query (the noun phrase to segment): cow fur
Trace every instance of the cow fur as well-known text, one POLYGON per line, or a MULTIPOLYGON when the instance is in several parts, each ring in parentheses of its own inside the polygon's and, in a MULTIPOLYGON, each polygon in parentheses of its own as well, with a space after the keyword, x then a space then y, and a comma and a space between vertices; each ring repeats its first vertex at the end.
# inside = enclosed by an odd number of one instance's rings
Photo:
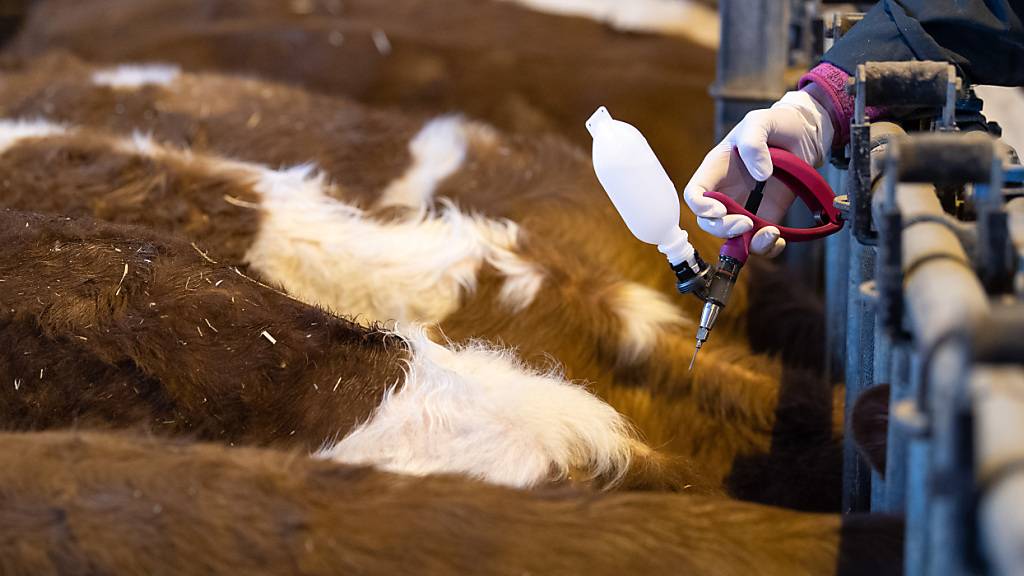
POLYGON ((0 434, 0 572, 11 576, 79 573, 128 574, 339 574, 387 575, 408 573, 505 575, 518 574, 715 574, 720 576, 870 574, 881 576, 901 573, 902 524, 893 518, 803 514, 710 497, 661 494, 583 494, 565 489, 522 492, 444 476, 414 478, 312 460, 293 454, 90 433, 0 434))
MULTIPOLYGON (((642 129, 680 187, 714 142, 713 107, 706 90, 715 77, 714 50, 680 38, 612 33, 598 22, 534 12, 510 3, 487 0, 319 0, 296 2, 263 0, 37 0, 20 37, 13 42, 12 51, 28 57, 60 47, 99 62, 164 61, 178 63, 191 70, 242 72, 296 84, 322 92, 349 96, 366 103, 434 114, 457 110, 506 130, 534 137, 545 132, 556 133, 583 147, 591 144, 583 123, 600 104, 642 129)), ((626 9, 640 0, 614 3, 626 9)))
MULTIPOLYGON (((164 0, 144 3, 109 0, 78 2, 51 0, 39 3, 14 52, 26 57, 63 46, 89 58, 114 63, 126 60, 168 60, 196 69, 243 71, 297 83, 373 103, 420 111, 459 110, 528 136, 531 143, 548 130, 587 147, 590 141, 580 122, 603 103, 643 129, 677 183, 684 182, 710 144, 712 110, 705 88, 713 79, 713 57, 675 39, 609 34, 591 23, 525 11, 499 3, 474 0, 403 0, 382 5, 374 0, 347 2, 320 0, 294 4, 264 1, 244 3, 244 8, 233 1, 164 0), (388 37, 392 51, 382 54, 375 39, 388 37), (91 22, 87 14, 106 13, 103 23, 91 22), (303 53, 304 66, 295 66, 295 52, 303 53)), ((280 110, 268 111, 266 100, 241 111, 249 128, 280 119, 309 134, 308 142, 332 141, 322 135, 338 128, 339 112, 313 113, 304 119, 280 110)), ((756 342, 768 342, 767 352, 801 350, 799 362, 820 369, 823 352, 820 339, 789 342, 780 350, 775 323, 760 322, 766 329, 753 335, 756 342)), ((330 153, 303 154, 302 162, 315 159, 335 178, 354 178, 366 168, 341 175, 330 166, 330 153)), ((281 146, 261 129, 250 134, 259 147, 276 151, 281 146)), ((375 143, 382 126, 371 122, 359 136, 375 143)), ((229 116, 204 103, 199 110, 219 123, 229 116)), ((406 151, 393 149, 378 163, 403 162, 406 151)), ((755 260, 745 276, 763 275, 764 267, 755 260)), ((560 155, 549 146, 541 146, 542 157, 560 155)), ((208 90, 201 95, 204 102, 220 100, 208 90)), ((522 156, 528 175, 535 156, 522 156)), ((623 260, 632 266, 643 259, 631 255, 623 260)), ((202 124, 192 144, 202 146, 202 124)), ((822 325, 819 313, 811 332, 819 333, 822 325)), ((699 246, 710 257, 718 246, 699 246)), ((746 309, 738 296, 732 310, 746 309)), ((586 213, 591 226, 605 226, 586 213)), ((685 226, 696 229, 687 211, 685 226)), ((247 158, 275 164, 276 159, 247 158)), ((119 110, 131 117, 130 105, 119 110)), ((513 172, 510 183, 523 180, 513 172)), ((625 232, 616 220, 617 235, 625 232)))
POLYGON ((614 0, 503 0, 516 3, 541 12, 587 18, 604 23, 618 30, 626 31, 676 35, 710 48, 717 48, 719 40, 719 24, 717 10, 698 0, 635 0, 625 3, 614 0))
MULTIPOLYGON (((482 125, 449 117, 432 120, 371 110, 342 99, 321 97, 269 83, 210 75, 182 74, 172 80, 126 90, 96 86, 96 75, 116 75, 121 67, 95 68, 82 65, 70 57, 52 56, 23 63, 21 72, 5 75, 0 101, 5 117, 42 117, 126 133, 137 131, 155 135, 159 141, 280 167, 315 162, 356 203, 364 206, 429 204, 432 198, 454 199, 460 206, 495 217, 512 219, 528 232, 550 241, 555 233, 590 261, 599 262, 682 303, 691 318, 700 313, 696 299, 673 296, 671 274, 652 250, 631 238, 594 179, 589 160, 557 139, 500 135, 482 125), (423 186, 420 165, 445 165, 444 174, 432 174, 432 186, 423 186), (431 149, 420 140, 441 141, 446 149, 431 149)), ((784 353, 790 363, 821 369, 823 317, 811 294, 797 290, 792 280, 754 260, 743 277, 758 282, 756 305, 746 305, 746 283, 740 285, 718 331, 728 331, 750 311, 750 340, 761 350, 784 353), (811 302, 811 306, 790 304, 782 311, 777 302, 811 302)), ((691 236, 698 249, 711 259, 718 245, 703 233, 691 236)), ((694 229, 691 215, 684 210, 684 226, 694 229)))
MULTIPOLYGON (((504 306, 509 275, 494 266, 480 267, 475 287, 441 325, 447 335, 457 341, 480 337, 515 345, 526 358, 543 363, 549 354, 566 366, 568 376, 597 382, 597 392, 632 419, 653 443, 705 463, 716 478, 726 478, 737 458, 765 454, 790 441, 773 434, 779 410, 779 364, 750 354, 746 346, 728 343, 729 325, 723 325, 694 373, 688 371, 695 302, 680 313, 669 299, 672 280, 662 259, 631 238, 593 180, 587 161, 570 147, 549 138, 537 143, 505 136, 479 124, 448 120, 412 123, 400 116, 371 112, 352 104, 254 80, 183 74, 173 80, 129 89, 94 85, 97 73, 110 73, 57 57, 27 65, 25 74, 9 74, 0 103, 8 115, 46 115, 61 121, 106 127, 125 134, 137 128, 173 144, 192 143, 201 148, 282 166, 323 157, 335 186, 325 186, 326 195, 360 205, 376 206, 382 190, 395 190, 415 168, 416 139, 439 126, 465 130, 468 148, 460 168, 438 183, 433 194, 494 217, 512 218, 523 233, 510 246, 523 264, 537 268, 543 280, 529 306, 504 306), (388 167, 397 150, 404 150, 402 161, 388 167), (407 139, 402 146, 385 143, 389 139, 407 139), (319 115, 341 123, 312 121, 319 115)), ((144 140, 126 144, 84 131, 44 140, 22 141, 4 153, 0 165, 9 186, 3 200, 10 207, 94 216, 184 232, 217 257, 241 263, 261 224, 252 220, 260 198, 250 185, 237 184, 238 170, 264 170, 197 154, 151 153, 161 147, 144 140)), ((798 422, 800 449, 806 451, 807 438, 823 438, 822 450, 835 451, 832 431, 841 429, 840 419, 805 418, 806 410, 786 409, 798 422), (808 436, 809 422, 825 426, 808 436)), ((798 383, 830 413, 833 399, 820 379, 791 372, 798 383), (809 390, 822 387, 826 396, 809 390)), ((400 317, 394 306, 382 318, 349 304, 340 311, 369 313, 369 321, 400 317)), ((323 305, 332 305, 321 291, 297 295, 323 305)), ((794 490, 789 503, 815 501, 802 490, 794 490)), ((742 286, 733 305, 742 310, 742 286)), ((285 274, 269 279, 287 284, 285 274)), ((312 213, 299 202, 297 212, 312 213)), ((287 238, 286 230, 269 237, 287 238)))
MULTIPOLYGON (((527 358, 538 359, 549 353, 566 366, 569 376, 602 382, 611 370, 615 385, 599 384, 599 393, 631 417, 653 442, 710 463, 722 479, 737 456, 762 453, 772 447, 778 366, 751 357, 742 345, 726 345, 726 325, 692 380, 701 384, 695 396, 676 385, 692 378, 686 367, 691 344, 685 327, 678 337, 670 319, 696 315, 696 305, 682 316, 652 287, 673 285, 665 263, 632 239, 596 187, 586 159, 550 137, 536 143, 462 121, 411 122, 402 116, 374 113, 343 101, 257 81, 187 74, 141 86, 96 86, 95 77, 112 71, 86 67, 65 56, 32 62, 23 74, 9 74, 1 100, 7 115, 48 116, 63 121, 109 127, 124 133, 137 128, 174 143, 194 143, 198 148, 283 165, 323 158, 338 185, 324 190, 351 203, 375 206, 382 190, 392 190, 415 169, 416 139, 439 126, 469 131, 462 167, 435 184, 435 195, 501 217, 513 217, 524 232, 516 247, 546 278, 535 304, 516 314, 496 305, 508 278, 491 280, 485 265, 476 289, 441 327, 456 340, 482 336, 515 344, 527 358), (668 366, 637 371, 635 361, 623 364, 623 333, 646 337, 645 357, 668 366), (586 338, 565 339, 566 327, 586 338), (739 388, 734 383, 753 379, 755 387, 739 388), (340 123, 312 122, 318 115, 340 123), (594 236, 593 226, 612 235, 594 236), (666 310, 649 306, 665 300, 666 310), (666 349, 665 339, 679 340, 666 349)), ((229 186, 204 157, 166 154, 151 158, 155 146, 117 147, 104 138, 81 134, 48 141, 23 141, 4 155, 9 187, 7 206, 94 215, 184 232, 221 257, 240 263, 259 226, 248 207, 259 201, 249 187, 229 186), (61 182, 52 177, 58 164, 61 182)), ((321 293, 299 295, 329 305, 321 293)), ((371 312, 349 305, 342 313, 371 312)))
POLYGON ((880 384, 869 388, 862 392, 855 401, 850 420, 850 432, 858 451, 871 466, 877 472, 884 478, 886 470, 890 404, 891 386, 887 384, 880 384))
POLYGON ((706 485, 683 460, 666 458, 637 440, 626 421, 610 407, 554 372, 541 373, 523 366, 513 355, 481 346, 447 348, 429 341, 421 332, 361 326, 306 305, 242 275, 238 270, 212 261, 193 244, 147 231, 91 221, 5 210, 0 216, 0 342, 0 371, 8 382, 0 388, 0 426, 8 430, 38 430, 73 426, 105 428, 142 427, 159 434, 188 436, 226 443, 300 447, 340 461, 364 463, 406 473, 456 472, 501 484, 524 486, 567 480, 642 487, 703 489, 706 485))
MULTIPOLYGON (((95 83, 96 74, 115 74, 118 67, 93 67, 59 55, 24 62, 4 78, 0 100, 4 117, 45 118, 73 125, 89 126, 124 134, 151 134, 160 142, 278 167, 314 162, 347 195, 345 199, 367 208, 378 205, 381 194, 406 178, 414 165, 414 140, 439 123, 429 117, 375 111, 344 99, 325 97, 273 83, 207 74, 182 74, 169 83, 153 83, 128 90, 95 83)), ((426 199, 449 198, 467 210, 513 220, 527 231, 550 238, 559 233, 580 255, 670 293, 673 275, 652 250, 631 237, 596 181, 588 158, 559 138, 501 134, 481 124, 457 120, 448 124, 465 147, 463 161, 426 199), (600 238, 591 231, 602 230, 600 238)), ((710 257, 718 248, 715 240, 698 233, 693 238, 699 250, 710 257)), ((682 299, 692 313, 700 308, 682 299)), ((695 230, 689 214, 684 225, 695 230)))

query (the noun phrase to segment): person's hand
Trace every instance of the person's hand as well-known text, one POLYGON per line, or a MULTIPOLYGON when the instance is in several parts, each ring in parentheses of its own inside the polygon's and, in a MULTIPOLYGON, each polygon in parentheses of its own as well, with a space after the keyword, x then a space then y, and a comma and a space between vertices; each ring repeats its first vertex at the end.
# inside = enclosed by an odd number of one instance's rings
MULTIPOLYGON (((742 205, 757 181, 764 181, 771 177, 773 169, 768 146, 786 149, 813 166, 821 166, 832 142, 834 131, 827 109, 806 91, 788 93, 770 108, 750 112, 705 158, 684 190, 684 199, 697 218, 700 228, 718 237, 729 238, 743 234, 753 229, 753 221, 744 215, 726 214, 726 207, 720 202, 704 195, 709 191, 718 191, 735 199, 742 205)), ((763 200, 757 214, 771 222, 780 222, 794 200, 794 195, 776 179, 766 185, 763 200)), ((755 233, 751 241, 751 252, 772 257, 780 254, 786 245, 778 228, 769 225, 755 233)))

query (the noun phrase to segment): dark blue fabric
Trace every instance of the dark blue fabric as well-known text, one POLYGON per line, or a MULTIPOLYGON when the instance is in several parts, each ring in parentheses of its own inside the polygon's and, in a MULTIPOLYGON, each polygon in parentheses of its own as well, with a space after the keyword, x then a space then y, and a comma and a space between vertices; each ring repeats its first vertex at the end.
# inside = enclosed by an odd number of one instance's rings
POLYGON ((852 74, 858 64, 869 61, 942 60, 956 64, 964 76, 972 83, 1017 86, 1024 86, 1024 0, 882 0, 825 55, 824 60, 852 74))

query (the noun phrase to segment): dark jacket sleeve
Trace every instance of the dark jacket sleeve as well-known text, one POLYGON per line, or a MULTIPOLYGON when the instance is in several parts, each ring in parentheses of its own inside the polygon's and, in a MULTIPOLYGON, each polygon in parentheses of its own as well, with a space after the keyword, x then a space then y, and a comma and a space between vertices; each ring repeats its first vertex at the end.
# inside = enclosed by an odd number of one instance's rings
POLYGON ((1024 86, 1024 0, 881 0, 825 55, 824 60, 852 74, 860 63, 874 61, 933 60, 953 62, 971 83, 1016 86, 1024 86))

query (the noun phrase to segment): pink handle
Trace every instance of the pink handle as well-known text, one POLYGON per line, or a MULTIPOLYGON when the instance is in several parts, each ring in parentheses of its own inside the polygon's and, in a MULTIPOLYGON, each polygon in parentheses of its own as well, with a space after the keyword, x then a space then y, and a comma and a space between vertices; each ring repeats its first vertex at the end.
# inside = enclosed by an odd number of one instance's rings
POLYGON ((741 262, 745 262, 750 239, 755 232, 767 226, 775 226, 779 228, 782 237, 789 242, 802 242, 823 238, 840 230, 843 225, 839 211, 833 204, 835 194, 821 175, 812 167, 790 152, 777 148, 769 148, 774 168, 773 176, 783 183, 815 213, 826 222, 822 225, 811 228, 799 228, 783 227, 752 214, 731 198, 717 191, 706 192, 706 196, 722 202, 726 206, 728 214, 740 214, 750 217, 754 224, 753 231, 736 238, 744 238, 742 250, 728 242, 723 246, 722 254, 734 257, 733 254, 742 256, 741 262))
POLYGON ((741 264, 745 264, 749 256, 749 247, 753 235, 753 231, 742 234, 742 235, 728 239, 723 245, 720 251, 720 256, 727 256, 732 258, 741 264))

